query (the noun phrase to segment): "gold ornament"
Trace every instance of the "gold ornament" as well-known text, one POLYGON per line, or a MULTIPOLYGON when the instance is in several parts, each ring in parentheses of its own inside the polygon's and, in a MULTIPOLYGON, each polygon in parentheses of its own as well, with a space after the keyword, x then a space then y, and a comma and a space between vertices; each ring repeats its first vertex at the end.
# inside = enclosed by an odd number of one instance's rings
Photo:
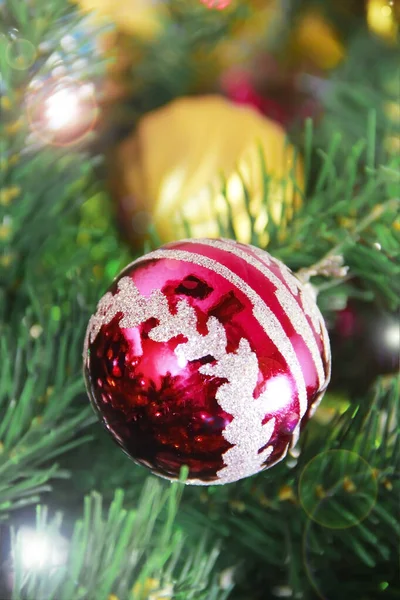
POLYGON ((153 38, 162 30, 162 16, 165 10, 162 6, 162 0, 157 1, 153 0, 73 0, 79 4, 83 11, 88 12, 93 12, 96 19, 107 24, 111 22, 115 24, 119 30, 127 34, 147 39, 153 38))
POLYGON ((115 166, 111 171, 111 187, 117 197, 130 237, 138 242, 143 240, 150 224, 154 225, 163 243, 186 237, 185 223, 189 224, 191 237, 216 237, 220 234, 218 220, 226 227, 231 214, 237 239, 245 244, 251 241, 251 220, 260 245, 268 244, 268 236, 265 230, 269 218, 284 231, 283 208, 285 204, 285 218, 291 216, 292 210, 300 205, 303 186, 303 171, 300 159, 295 160, 295 150, 286 141, 285 132, 280 125, 264 117, 250 108, 236 105, 220 96, 206 96, 181 98, 143 117, 133 135, 123 142, 115 154, 115 166), (268 185, 264 183, 262 170, 261 151, 265 157, 268 185), (246 190, 248 190, 250 219, 246 205, 246 190), (266 187, 268 202, 263 201, 266 187), (221 192, 225 181, 225 195, 221 192))

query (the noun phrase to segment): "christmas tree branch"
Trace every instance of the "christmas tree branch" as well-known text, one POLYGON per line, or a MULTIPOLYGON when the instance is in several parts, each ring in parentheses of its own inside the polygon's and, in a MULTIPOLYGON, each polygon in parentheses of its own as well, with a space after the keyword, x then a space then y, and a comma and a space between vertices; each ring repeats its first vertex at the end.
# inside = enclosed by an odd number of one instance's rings
MULTIPOLYGON (((374 206, 371 210, 359 223, 355 224, 353 229, 346 232, 347 239, 340 242, 315 264, 305 269, 301 269, 297 272, 297 276, 305 283, 309 282, 311 278, 318 276, 337 278, 339 280, 350 280, 347 276, 349 267, 343 266, 343 254, 346 250, 348 246, 352 246, 358 242, 360 238, 360 234, 366 230, 383 216, 388 211, 394 214, 400 209, 400 199, 395 198, 387 201, 386 203, 374 206)), ((336 284, 340 283, 337 280, 336 284)))
MULTIPOLYGON (((344 172, 338 172, 334 159, 335 149, 333 144, 325 158, 315 187, 294 219, 289 222, 284 238, 275 230, 271 231, 270 250, 296 269, 303 269, 299 274, 317 275, 327 268, 327 260, 332 268, 336 256, 343 257, 343 263, 350 268, 346 282, 351 277, 359 281, 376 296, 393 308, 397 306, 400 295, 395 287, 399 277, 400 236, 396 222, 400 201, 394 194, 398 183, 398 176, 390 166, 395 164, 395 159, 388 160, 388 169, 384 166, 377 168, 372 179, 370 170, 363 175, 362 163, 364 154, 368 154, 368 144, 363 148, 365 153, 360 154, 360 142, 350 152, 346 167, 337 166, 344 172), (386 286, 388 280, 392 281, 394 287, 386 286)), ((348 273, 340 269, 331 275, 343 277, 348 273)), ((328 294, 331 287, 325 288, 328 294)))
MULTIPOLYGON (((138 503, 136 496, 145 476, 114 447, 86 444, 85 489, 103 487, 107 501, 95 493, 86 499, 82 518, 74 524, 69 548, 60 562, 35 572, 25 566, 23 534, 14 537, 14 599, 27 598, 105 600, 147 600, 152 594, 180 600, 222 600, 230 591, 231 581, 222 585, 216 571, 217 548, 210 552, 202 534, 207 527, 226 542, 221 562, 229 566, 244 563, 245 599, 249 599, 259 584, 268 596, 310 594, 313 587, 321 597, 328 590, 341 590, 341 569, 359 568, 362 574, 355 582, 352 597, 376 598, 384 581, 393 597, 400 591, 391 570, 400 528, 396 520, 399 486, 398 381, 380 382, 368 397, 361 397, 338 419, 322 427, 315 416, 302 438, 302 452, 257 477, 219 489, 187 490, 184 504, 178 504, 181 486, 166 486, 152 478, 138 503), (309 483, 315 512, 306 512, 299 484, 311 461, 319 456, 325 467, 309 483), (124 508, 122 491, 117 493, 106 515, 109 494, 118 483, 126 487, 130 508, 124 508), (314 519, 323 514, 333 521, 321 525, 314 519), (369 512, 361 515, 356 510, 366 501, 369 512), (324 589, 314 575, 325 572, 324 589), (324 473, 341 475, 325 482, 324 473), (328 463, 333 449, 339 459, 328 463)), ((0 414, 0 518, 39 499, 56 478, 66 477, 67 453, 89 439, 81 430, 94 420, 85 398, 81 374, 81 347, 88 316, 114 275, 132 258, 120 243, 106 198, 95 182, 97 161, 83 151, 32 146, 25 106, 31 80, 52 74, 54 54, 59 54, 69 73, 84 44, 78 41, 73 51, 66 51, 60 40, 78 25, 77 11, 61 0, 6 0, 6 28, 19 27, 20 35, 36 46, 45 41, 31 68, 19 73, 9 65, 6 54, 8 38, 0 37, 2 123, 0 127, 0 240, 2 253, 0 263, 0 414)), ((268 219, 269 250, 297 270, 321 263, 322 257, 342 256, 350 277, 339 280, 337 287, 346 297, 360 287, 392 308, 398 306, 399 288, 398 159, 384 150, 388 121, 384 106, 389 96, 383 80, 391 77, 392 50, 382 49, 379 60, 360 44, 324 90, 325 119, 314 129, 308 122, 304 154, 307 186, 300 212, 283 215, 284 228, 268 219), (371 70, 378 63, 382 78, 371 70), (365 84, 373 78, 373 89, 365 84)), ((135 117, 194 88, 195 53, 212 47, 234 24, 220 12, 190 7, 179 0, 171 3, 171 22, 156 44, 145 44, 143 59, 133 66, 135 117)), ((38 508, 37 531, 53 538, 67 530, 58 514, 52 520, 44 508, 38 508)), ((77 475, 82 468, 77 452, 65 504, 73 503, 77 475)), ((317 280, 322 307, 327 307, 334 286, 317 280)), ((226 231, 221 223, 221 235, 235 236, 232 214, 226 231)), ((98 59, 92 73, 102 68, 98 59)))
POLYGON ((47 556, 37 557, 42 568, 30 569, 26 567, 26 534, 23 530, 13 534, 14 600, 21 597, 66 600, 73 598, 84 600, 106 600, 117 598, 121 600, 145 600, 150 597, 175 598, 179 600, 226 599, 233 584, 212 579, 218 550, 208 550, 204 538, 189 549, 181 530, 173 526, 179 506, 183 486, 178 484, 165 489, 155 478, 146 481, 135 508, 128 509, 124 507, 124 493, 118 489, 106 514, 101 495, 94 493, 85 498, 83 518, 75 523, 70 543, 60 537, 62 518, 58 513, 51 520, 46 508, 38 506, 37 511, 36 538, 46 550, 45 540, 55 548, 51 553, 47 547, 47 556))
MULTIPOLYGON (((333 139, 327 152, 322 153, 323 161, 315 184, 304 200, 302 208, 293 216, 291 206, 284 205, 280 226, 269 213, 265 234, 269 237, 268 250, 300 273, 300 277, 308 281, 312 277, 321 276, 335 278, 334 282, 327 283, 317 280, 316 285, 325 296, 322 301, 326 305, 333 288, 342 286, 343 293, 348 295, 359 281, 373 295, 393 309, 399 305, 400 291, 398 284, 400 280, 400 225, 398 219, 400 200, 398 193, 399 178, 395 166, 398 162, 396 158, 388 158, 387 165, 365 168, 365 160, 371 153, 374 137, 370 132, 369 141, 365 138, 353 146, 344 165, 335 157, 340 138, 333 139), (391 281, 392 285, 388 286, 386 281, 391 281)), ((231 207, 227 199, 228 217, 226 224, 219 221, 220 236, 237 238, 231 207)), ((261 241, 254 229, 255 215, 251 215, 250 204, 247 200, 248 217, 252 228, 252 243, 261 247, 261 241)), ((271 183, 266 172, 264 178, 264 208, 270 213, 269 191, 271 183)), ((307 125, 305 156, 309 151, 308 147, 312 145, 312 129, 307 125)), ((242 177, 242 182, 245 198, 249 199, 249 192, 242 177)), ((226 198, 225 186, 222 182, 221 195, 226 198)), ((288 182, 295 183, 291 177, 288 182)))
MULTIPOLYGON (((400 492, 398 473, 400 462, 399 427, 400 408, 399 377, 380 378, 367 397, 353 404, 342 414, 324 426, 312 421, 304 434, 301 453, 295 452, 287 462, 252 479, 217 491, 211 488, 204 492, 201 509, 194 499, 185 509, 182 519, 188 528, 210 526, 225 540, 228 556, 250 553, 252 563, 275 565, 280 571, 282 587, 289 587, 293 595, 313 588, 322 591, 315 581, 313 573, 339 572, 344 560, 376 568, 370 572, 365 592, 377 595, 385 564, 395 552, 400 529, 396 516, 396 505, 400 492), (295 577, 292 572, 292 561, 284 561, 288 554, 299 561, 295 577), (310 470, 313 464, 320 468, 311 474, 310 470)), ((394 597, 399 590, 393 573, 387 576, 394 597)), ((265 574, 264 585, 269 581, 277 583, 277 576, 265 574)), ((328 576, 324 585, 340 585, 328 576)))
POLYGON ((82 317, 75 322, 76 328, 65 328, 65 324, 60 324, 60 309, 54 305, 49 315, 42 316, 31 309, 26 312, 19 326, 11 313, 7 315, 11 323, 1 322, 1 353, 0 406, 2 417, 0 424, 0 513, 37 500, 37 493, 49 490, 48 482, 55 477, 66 475, 53 462, 55 458, 88 440, 89 436, 80 434, 80 430, 88 425, 94 418, 88 406, 73 409, 73 404, 83 391, 80 357, 82 317))

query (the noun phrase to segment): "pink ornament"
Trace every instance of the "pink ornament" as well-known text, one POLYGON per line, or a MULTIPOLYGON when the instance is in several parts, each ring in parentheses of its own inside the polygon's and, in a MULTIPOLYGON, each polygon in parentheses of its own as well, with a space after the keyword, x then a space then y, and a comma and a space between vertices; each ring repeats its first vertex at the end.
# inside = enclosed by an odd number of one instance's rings
POLYGON ((194 239, 169 244, 136 260, 122 272, 99 303, 96 314, 90 319, 86 337, 84 360, 87 389, 93 405, 104 424, 118 444, 136 461, 157 474, 170 479, 176 479, 182 466, 189 465, 188 483, 205 485, 230 483, 254 474, 279 462, 297 441, 302 427, 315 410, 330 379, 330 351, 327 331, 314 299, 285 265, 259 249, 228 240, 194 239))

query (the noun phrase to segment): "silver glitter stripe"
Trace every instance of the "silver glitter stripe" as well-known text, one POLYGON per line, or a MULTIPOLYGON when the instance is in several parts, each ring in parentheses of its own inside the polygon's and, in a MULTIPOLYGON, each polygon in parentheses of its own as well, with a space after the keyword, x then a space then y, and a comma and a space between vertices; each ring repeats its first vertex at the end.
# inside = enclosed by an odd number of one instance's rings
MULTIPOLYGON (((222 485, 226 483, 226 482, 220 479, 212 481, 204 481, 196 479, 191 479, 186 482, 189 485, 199 485, 203 486, 216 485, 222 485)), ((284 449, 281 455, 277 457, 274 461, 269 463, 268 469, 282 461, 287 455, 290 447, 293 447, 294 444, 289 443, 284 449)), ((265 453, 269 456, 273 453, 273 446, 269 446, 265 449, 265 453)), ((163 478, 168 479, 167 476, 163 478)))
POLYGON ((217 389, 216 398, 222 409, 234 418, 223 430, 222 435, 232 446, 223 456, 225 466, 217 472, 217 482, 222 483, 230 483, 254 474, 262 470, 265 462, 273 450, 271 446, 260 452, 268 443, 274 431, 275 423, 274 416, 264 425, 267 390, 256 401, 253 394, 258 380, 259 367, 256 354, 252 351, 248 340, 241 338, 237 351, 229 354, 226 349, 227 343, 225 328, 215 317, 208 317, 206 336, 197 332, 197 319, 195 310, 185 299, 178 301, 176 313, 171 314, 166 296, 158 289, 153 290, 148 298, 143 296, 134 282, 128 275, 118 281, 117 293, 113 295, 108 293, 99 301, 98 310, 89 323, 88 335, 91 341, 95 339, 103 325, 110 323, 117 314, 121 314, 119 324, 120 328, 133 328, 151 318, 157 318, 158 324, 150 330, 149 337, 156 342, 166 342, 175 337, 182 335, 188 340, 176 346, 175 353, 181 366, 210 354, 214 357, 216 363, 202 365, 199 369, 199 373, 227 380, 217 389))
POLYGON ((330 380, 331 376, 331 350, 329 336, 327 329, 324 321, 321 323, 322 335, 324 343, 325 358, 327 365, 326 384, 328 384, 330 380))
POLYGON ((291 292, 292 292, 294 296, 297 296, 300 289, 300 283, 295 279, 287 266, 283 263, 277 259, 274 259, 275 264, 279 267, 282 275, 291 292))
MULTIPOLYGON (((296 297, 300 291, 301 302, 304 312, 309 317, 316 332, 321 334, 324 348, 324 357, 327 364, 327 372, 325 376, 325 387, 329 383, 331 375, 331 353, 329 336, 325 324, 325 322, 317 306, 315 288, 310 284, 303 285, 294 275, 286 265, 276 258, 269 255, 258 247, 250 246, 253 252, 268 266, 272 262, 276 264, 279 268, 286 284, 296 297)), ((233 240, 224 240, 235 244, 237 243, 233 240)))
POLYGON ((298 390, 300 419, 303 417, 307 410, 307 395, 305 382, 301 367, 292 345, 281 324, 275 315, 256 292, 240 277, 222 264, 203 255, 182 250, 159 249, 137 259, 134 264, 154 259, 165 259, 180 260, 202 266, 220 275, 243 292, 253 305, 253 314, 267 335, 275 345, 285 360, 294 378, 298 390))
MULTIPOLYGON (((317 373, 320 388, 325 382, 325 376, 324 369, 318 346, 313 332, 309 324, 305 315, 297 302, 286 286, 282 282, 271 270, 251 255, 242 250, 240 246, 229 240, 225 241, 205 239, 197 240, 184 240, 191 243, 198 243, 216 248, 230 253, 240 258, 256 269, 266 277, 269 281, 275 285, 277 289, 275 293, 281 307, 289 319, 296 332, 302 337, 313 359, 317 373)), ((319 319, 323 320, 321 314, 319 319)))
MULTIPOLYGON (((218 478, 227 483, 252 475, 259 472, 272 451, 272 447, 267 448, 260 453, 260 449, 267 445, 274 431, 275 423, 275 418, 270 419, 265 425, 261 424, 265 416, 265 403, 262 395, 255 401, 254 392, 257 383, 259 368, 257 357, 250 347, 248 340, 241 338, 237 351, 233 353, 226 353, 226 335, 223 325, 217 321, 219 328, 223 331, 211 333, 214 345, 219 345, 219 338, 223 337, 225 344, 224 350, 218 357, 216 364, 207 364, 200 367, 199 372, 206 375, 225 378, 229 381, 219 387, 216 394, 216 399, 223 410, 233 416, 233 420, 223 430, 222 435, 233 446, 223 454, 225 467, 218 472, 218 478)), ((204 353, 215 355, 212 348, 204 353)))
MULTIPOLYGON (((257 256, 261 262, 269 266, 272 262, 278 266, 285 282, 295 297, 300 293, 302 306, 305 313, 310 318, 314 328, 317 333, 321 333, 324 347, 324 356, 328 366, 328 370, 324 380, 329 383, 331 372, 331 353, 329 337, 324 320, 318 308, 316 301, 316 294, 312 285, 310 284, 303 285, 294 275, 286 265, 276 258, 269 255, 264 251, 257 247, 248 245, 257 256)), ((234 240, 224 239, 226 241, 236 245, 234 240)))
MULTIPOLYGON (((204 335, 197 332, 197 320, 195 310, 185 299, 178 302, 176 314, 170 314, 167 299, 156 289, 146 301, 148 308, 143 320, 151 316, 158 318, 159 324, 149 332, 149 337, 158 342, 166 342, 182 333, 188 340, 178 345, 175 351, 179 363, 183 366, 188 362, 199 359, 209 354, 217 361, 213 365, 205 364, 198 369, 201 374, 228 380, 217 389, 216 400, 223 410, 232 416, 233 420, 223 430, 222 435, 233 446, 223 454, 225 467, 217 472, 218 481, 222 483, 230 483, 259 472, 272 451, 272 447, 260 453, 260 449, 267 445, 274 431, 275 418, 270 419, 265 425, 262 424, 265 414, 265 407, 264 395, 254 400, 254 390, 257 384, 259 368, 256 354, 252 351, 248 340, 242 338, 235 353, 226 353, 227 342, 225 328, 215 317, 209 317, 207 324, 208 333, 204 335), (158 303, 152 302, 153 294, 158 303)), ((133 288, 134 282, 127 278, 133 288)))
POLYGON ((311 289, 306 287, 306 286, 310 284, 305 284, 305 286, 301 289, 300 293, 300 297, 303 308, 306 315, 309 316, 314 327, 319 333, 321 333, 321 329, 319 312, 317 309, 315 300, 316 298, 313 294, 311 289))
POLYGON ((316 330, 321 334, 323 342, 325 359, 328 366, 328 371, 326 377, 327 382, 329 382, 331 374, 331 353, 329 337, 325 324, 324 319, 322 318, 316 302, 317 296, 317 292, 313 285, 309 283, 302 285, 300 295, 302 304, 305 314, 310 317, 312 323, 316 330))
POLYGON ((301 286, 300 282, 294 277, 290 270, 283 262, 276 258, 269 255, 265 256, 266 252, 260 248, 250 245, 250 247, 260 260, 265 263, 269 266, 272 261, 280 270, 282 276, 289 289, 295 297, 297 296, 301 286))

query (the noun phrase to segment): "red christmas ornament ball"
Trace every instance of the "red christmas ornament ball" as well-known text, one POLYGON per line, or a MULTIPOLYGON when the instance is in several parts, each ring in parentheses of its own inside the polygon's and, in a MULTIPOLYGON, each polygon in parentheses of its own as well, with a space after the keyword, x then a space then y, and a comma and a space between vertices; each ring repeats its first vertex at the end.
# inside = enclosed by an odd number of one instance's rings
POLYGON ((101 300, 88 325, 84 354, 84 366, 87 389, 93 406, 114 439, 131 458, 162 477, 177 479, 183 464, 189 467, 188 483, 205 485, 230 483, 254 474, 279 462, 298 438, 300 430, 315 410, 327 386, 330 376, 330 347, 325 324, 312 295, 295 277, 285 265, 260 249, 228 240, 195 239, 171 243, 138 259, 124 269, 101 300))

